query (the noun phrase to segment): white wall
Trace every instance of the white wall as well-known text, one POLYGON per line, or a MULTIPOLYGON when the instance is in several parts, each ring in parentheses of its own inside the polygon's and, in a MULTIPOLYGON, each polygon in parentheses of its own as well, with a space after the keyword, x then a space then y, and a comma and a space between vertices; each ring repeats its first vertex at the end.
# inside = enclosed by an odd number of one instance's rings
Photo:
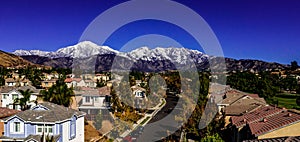
MULTIPOLYGON (((2 97, 2 106, 0 107, 7 107, 5 106, 9 105, 9 108, 12 109, 13 109, 13 105, 10 104, 13 104, 14 101, 12 96, 14 95, 12 94, 17 94, 18 96, 18 98, 23 98, 23 97, 19 91, 14 90, 8 93, 5 93, 3 94, 6 94, 6 96, 5 100, 2 93, 1 95, 2 95, 1 99, 2 97), (7 97, 7 94, 9 95, 7 97)), ((35 105, 34 101, 37 99, 37 96, 32 94, 30 98, 30 102, 32 102, 28 104, 30 105, 35 105)), ((19 109, 21 109, 20 106, 17 106, 17 109, 21 110, 19 109)))

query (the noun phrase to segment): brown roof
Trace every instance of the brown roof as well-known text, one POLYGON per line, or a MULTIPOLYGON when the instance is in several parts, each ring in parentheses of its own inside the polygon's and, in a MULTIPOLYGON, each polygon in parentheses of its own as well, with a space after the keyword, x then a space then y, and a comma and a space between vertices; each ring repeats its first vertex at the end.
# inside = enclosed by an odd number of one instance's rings
POLYGON ((111 89, 107 86, 105 86, 98 89, 100 95, 110 95, 111 93, 111 89))
POLYGON ((258 94, 246 94, 249 96, 253 98, 260 98, 258 94))
POLYGON ((24 79, 20 82, 32 82, 28 79, 24 79))
POLYGON ((5 79, 5 82, 14 82, 16 81, 12 78, 9 78, 5 79))
POLYGON ((65 81, 67 83, 69 83, 73 81, 79 82, 83 79, 79 78, 66 78, 65 81))
POLYGON ((0 108, 0 119, 3 118, 11 116, 19 112, 20 112, 20 111, 12 109, 1 107, 0 108))
POLYGON ((267 139, 253 140, 246 140, 242 142, 299 142, 300 140, 300 136, 295 136, 297 137, 285 137, 271 138, 267 139))
POLYGON ((263 106, 254 111, 247 113, 242 116, 235 116, 231 117, 232 124, 236 126, 236 127, 240 127, 245 125, 246 123, 250 123, 258 121, 262 119, 263 118, 278 114, 279 113, 283 110, 281 108, 277 108, 272 106, 263 106))
POLYGON ((111 91, 111 89, 107 86, 102 87, 97 89, 90 88, 88 87, 79 87, 78 90, 73 91, 76 93, 74 94, 85 96, 103 96, 110 95, 111 91))
POLYGON ((21 90, 26 91, 28 89, 34 93, 38 94, 40 91, 41 90, 37 89, 33 86, 28 86, 14 87, 8 86, 4 86, 0 88, 0 92, 3 93, 9 93, 10 91, 17 90, 15 91, 21 90))
POLYGON ((287 110, 283 110, 283 111, 275 115, 265 118, 263 118, 263 120, 251 123, 249 125, 252 135, 258 136, 274 130, 279 129, 286 126, 296 123, 299 123, 300 121, 300 114, 292 112, 287 110))
POLYGON ((252 104, 235 105, 231 105, 225 108, 225 114, 228 116, 237 116, 242 115, 246 113, 250 112, 262 106, 262 105, 256 103, 252 103, 252 104))
POLYGON ((134 91, 137 90, 145 91, 147 90, 139 86, 135 85, 130 88, 134 91))
MULTIPOLYGON (((24 121, 39 122, 56 122, 65 120, 69 119, 74 115, 76 115, 78 117, 85 115, 85 114, 86 113, 75 110, 59 105, 47 102, 43 102, 45 103, 41 103, 37 106, 42 106, 48 109, 46 110, 28 110, 17 113, 16 116, 24 120, 24 121)), ((11 118, 11 117, 7 118, 5 119, 8 120, 11 118)))

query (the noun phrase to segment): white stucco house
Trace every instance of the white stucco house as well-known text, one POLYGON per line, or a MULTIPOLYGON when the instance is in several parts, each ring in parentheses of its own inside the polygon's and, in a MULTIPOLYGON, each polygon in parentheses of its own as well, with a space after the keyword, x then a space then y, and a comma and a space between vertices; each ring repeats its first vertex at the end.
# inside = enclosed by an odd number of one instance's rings
MULTIPOLYGON (((87 120, 91 121, 95 120, 96 116, 100 113, 104 113, 104 111, 101 110, 106 110, 110 109, 111 106, 110 103, 111 98, 110 93, 111 91, 109 87, 105 86, 106 87, 97 88, 99 89, 86 88, 82 90, 74 92, 77 94, 75 95, 80 95, 82 96, 82 100, 79 103, 79 110, 85 112, 87 120)), ((102 114, 104 115, 106 114, 102 114)))
POLYGON ((28 88, 31 92, 32 90, 32 93, 30 97, 29 104, 27 105, 34 106, 35 104, 35 102, 37 98, 37 96, 39 93, 41 91, 32 86, 28 86, 14 87, 5 86, 0 88, 1 100, 0 106, 12 109, 20 110, 21 108, 21 106, 19 105, 14 105, 14 103, 15 99, 19 98, 23 98, 23 96, 20 92, 20 90, 26 91, 28 88))

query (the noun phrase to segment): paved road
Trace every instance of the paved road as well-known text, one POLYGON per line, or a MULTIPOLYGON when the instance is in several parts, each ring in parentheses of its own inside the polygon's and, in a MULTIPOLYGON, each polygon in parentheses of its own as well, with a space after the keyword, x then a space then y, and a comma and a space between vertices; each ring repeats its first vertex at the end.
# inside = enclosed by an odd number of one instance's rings
MULTIPOLYGON (((175 94, 167 93, 166 104, 149 122, 144 128, 144 130, 142 134, 138 137, 137 141, 144 142, 150 142, 162 139, 168 135, 173 134, 170 132, 174 132, 179 129, 177 127, 178 123, 174 120, 174 114, 170 114, 174 109, 179 99, 175 94)), ((180 131, 177 131, 176 133, 172 135, 172 138, 176 138, 179 139, 180 135, 180 131)))

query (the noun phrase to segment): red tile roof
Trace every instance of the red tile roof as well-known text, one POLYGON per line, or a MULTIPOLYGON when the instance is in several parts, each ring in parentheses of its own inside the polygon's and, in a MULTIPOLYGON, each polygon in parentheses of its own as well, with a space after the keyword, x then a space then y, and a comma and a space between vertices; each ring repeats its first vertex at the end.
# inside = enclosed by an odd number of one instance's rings
POLYGON ((249 124, 250 129, 252 134, 256 136, 258 136, 277 129, 296 123, 300 122, 300 114, 285 110, 282 111, 282 112, 278 114, 267 118, 263 118, 263 121, 260 121, 252 123, 249 124))
POLYGON ((21 111, 18 110, 15 110, 7 108, 1 107, 0 108, 0 119, 3 118, 11 116, 21 111))
POLYGON ((237 128, 247 125, 245 124, 249 125, 250 130, 252 135, 256 137, 274 130, 296 123, 300 122, 300 114, 296 112, 271 106, 266 106, 264 107, 258 108, 258 109, 252 112, 244 114, 243 116, 235 116, 231 117, 232 124, 236 126, 237 128))
POLYGON ((67 83, 69 83, 73 81, 79 82, 83 79, 79 78, 66 78, 65 81, 67 83))
POLYGON ((246 123, 250 123, 258 121, 262 119, 262 118, 269 117, 273 115, 275 115, 281 112, 282 110, 281 108, 277 108, 272 106, 263 106, 265 107, 261 107, 256 110, 249 113, 247 113, 242 116, 235 116, 231 117, 232 124, 236 126, 236 127, 240 127, 245 125, 246 123))

